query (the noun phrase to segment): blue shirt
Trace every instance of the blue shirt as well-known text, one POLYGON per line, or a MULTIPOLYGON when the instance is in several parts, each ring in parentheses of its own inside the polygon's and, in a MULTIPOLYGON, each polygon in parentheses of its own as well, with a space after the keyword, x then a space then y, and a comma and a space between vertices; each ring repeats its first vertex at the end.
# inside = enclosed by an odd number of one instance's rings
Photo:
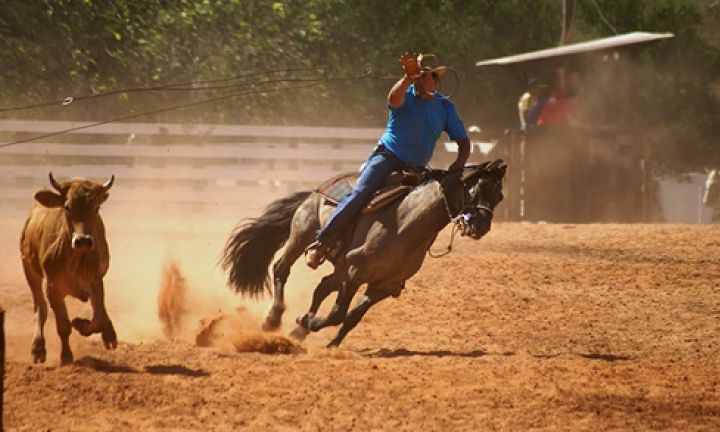
POLYGON ((432 156, 436 142, 442 132, 446 132, 451 140, 455 141, 468 137, 464 125, 458 114, 454 104, 444 96, 436 92, 433 99, 425 100, 415 94, 414 85, 411 85, 406 92, 403 104, 396 108, 389 107, 389 117, 384 134, 379 141, 392 153, 406 163, 418 166, 426 166, 432 156))

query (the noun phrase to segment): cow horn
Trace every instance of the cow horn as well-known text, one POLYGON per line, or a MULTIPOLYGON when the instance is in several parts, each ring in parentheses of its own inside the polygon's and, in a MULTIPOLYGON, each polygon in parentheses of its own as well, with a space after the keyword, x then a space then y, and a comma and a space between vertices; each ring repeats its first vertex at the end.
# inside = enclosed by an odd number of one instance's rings
POLYGON ((52 173, 53 172, 49 172, 49 181, 53 188, 57 191, 61 193, 62 193, 62 189, 60 185, 55 179, 52 173))
POLYGON ((103 189, 106 191, 108 191, 112 186, 114 182, 115 176, 114 178, 114 174, 111 174, 111 176, 109 180, 103 184, 103 189))

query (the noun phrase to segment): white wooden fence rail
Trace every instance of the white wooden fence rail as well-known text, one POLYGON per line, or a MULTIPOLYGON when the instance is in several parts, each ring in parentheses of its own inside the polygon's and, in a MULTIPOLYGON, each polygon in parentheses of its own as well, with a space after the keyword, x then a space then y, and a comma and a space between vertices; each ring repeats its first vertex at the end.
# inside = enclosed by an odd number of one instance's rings
MULTIPOLYGON (((369 154, 382 133, 382 129, 221 125, 199 125, 118 123, 98 126, 50 138, 45 141, 25 143, 0 148, 0 209, 29 207, 35 190, 49 187, 47 176, 51 170, 56 178, 81 177, 103 182, 113 173, 117 179, 108 205, 118 209, 130 203, 156 208, 175 208, 187 210, 216 210, 259 209, 278 197, 300 189, 311 189, 324 180, 340 172, 356 170, 369 154)), ((22 138, 50 133, 87 124, 73 122, 0 120, 0 144, 22 138)))

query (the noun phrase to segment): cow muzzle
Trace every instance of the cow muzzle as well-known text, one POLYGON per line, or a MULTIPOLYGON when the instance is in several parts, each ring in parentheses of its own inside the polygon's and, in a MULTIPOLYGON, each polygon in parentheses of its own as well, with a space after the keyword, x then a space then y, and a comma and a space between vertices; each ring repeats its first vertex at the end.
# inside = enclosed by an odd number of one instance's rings
POLYGON ((74 234, 72 238, 72 248, 77 249, 93 249, 94 245, 94 241, 92 236, 85 234, 74 234))

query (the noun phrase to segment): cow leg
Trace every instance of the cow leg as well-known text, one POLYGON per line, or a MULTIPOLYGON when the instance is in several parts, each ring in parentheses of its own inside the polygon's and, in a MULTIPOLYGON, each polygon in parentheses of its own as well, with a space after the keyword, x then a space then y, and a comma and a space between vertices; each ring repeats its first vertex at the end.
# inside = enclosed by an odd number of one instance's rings
POLYGON ((61 364, 65 365, 73 362, 73 355, 69 343, 69 338, 72 328, 69 320, 64 298, 55 292, 48 292, 48 299, 55 315, 56 327, 61 343, 61 364))
POLYGON ((82 336, 87 336, 100 332, 106 349, 115 349, 117 346, 117 339, 115 330, 106 310, 104 303, 104 285, 102 279, 98 278, 95 282, 90 292, 90 298, 93 311, 93 316, 91 321, 85 319, 77 318, 73 319, 72 324, 82 336))
POLYGON ((262 326, 263 330, 268 331, 276 330, 280 326, 283 314, 286 308, 284 301, 284 291, 287 280, 290 274, 291 268, 294 263, 302 254, 306 245, 310 243, 313 237, 303 236, 301 238, 291 233, 291 238, 281 258, 273 264, 273 304, 262 326))
POLYGON ((377 289, 371 286, 366 290, 365 294, 361 297, 356 306, 348 313, 335 337, 331 341, 328 345, 328 347, 338 347, 349 332, 355 327, 370 308, 390 295, 387 291, 381 289, 377 289))
POLYGON ((43 295, 43 279, 36 274, 29 263, 23 261, 23 269, 29 286, 31 290, 33 301, 35 328, 31 351, 34 363, 44 363, 46 360, 46 347, 44 335, 44 327, 47 317, 47 302, 43 295))

